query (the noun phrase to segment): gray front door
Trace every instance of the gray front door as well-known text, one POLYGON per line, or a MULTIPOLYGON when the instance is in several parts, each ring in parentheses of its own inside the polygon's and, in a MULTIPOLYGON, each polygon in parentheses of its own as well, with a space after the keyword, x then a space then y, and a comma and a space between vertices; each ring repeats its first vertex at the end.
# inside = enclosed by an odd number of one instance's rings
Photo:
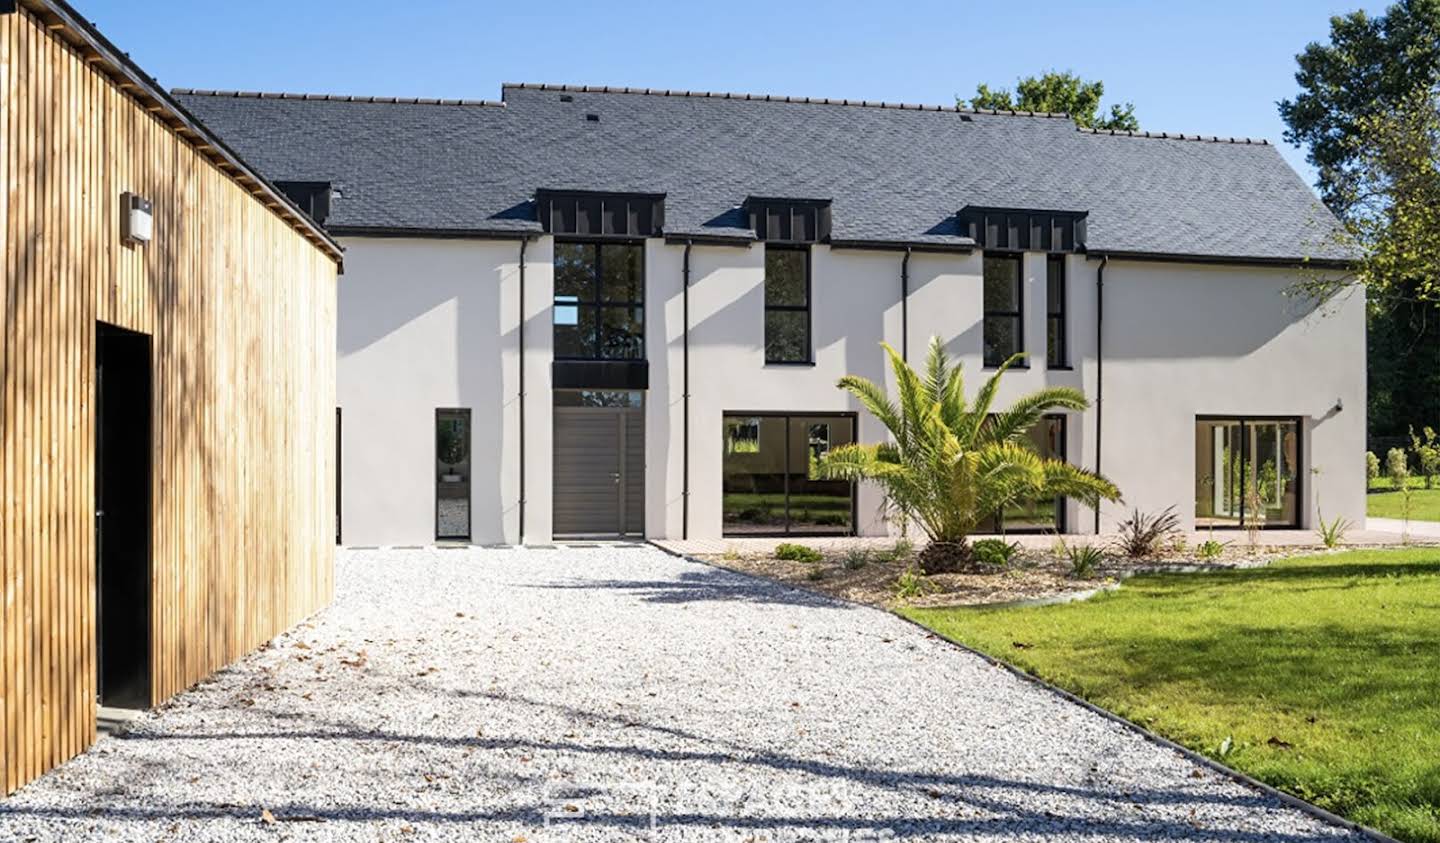
POLYGON ((558 407, 554 409, 554 453, 553 530, 556 535, 583 536, 603 536, 642 535, 644 531, 644 411, 637 407, 558 407))

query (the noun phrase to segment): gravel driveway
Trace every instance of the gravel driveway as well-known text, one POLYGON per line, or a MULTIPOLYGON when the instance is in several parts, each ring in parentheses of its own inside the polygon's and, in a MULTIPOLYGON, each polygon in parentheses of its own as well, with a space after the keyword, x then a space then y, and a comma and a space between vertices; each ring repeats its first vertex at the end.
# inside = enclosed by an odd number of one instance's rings
POLYGON ((237 840, 366 840, 607 841, 651 839, 748 841, 973 840, 1330 840, 1352 836, 1228 780, 878 610, 838 604, 638 547, 345 551, 338 560, 338 599, 326 612, 0 803, 0 839, 237 840))

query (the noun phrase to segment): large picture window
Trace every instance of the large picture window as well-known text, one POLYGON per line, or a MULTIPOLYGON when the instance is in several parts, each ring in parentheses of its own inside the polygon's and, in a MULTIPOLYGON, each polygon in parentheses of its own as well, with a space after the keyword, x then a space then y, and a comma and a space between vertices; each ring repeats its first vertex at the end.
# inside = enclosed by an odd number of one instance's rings
POLYGON ((555 354, 556 359, 607 360, 640 359, 644 357, 644 272, 643 245, 627 243, 559 242, 555 246, 554 312, 555 354))
MULTIPOLYGON (((996 533, 1065 532, 1065 498, 1051 495, 1040 498, 1015 502, 982 524, 982 530, 996 533)), ((1064 461, 1067 457, 1066 440, 1066 415, 1055 414, 1046 416, 1029 431, 1029 445, 1040 456, 1064 461)))
POLYGON ((1196 527, 1299 527, 1301 426, 1299 418, 1233 418, 1201 417, 1196 420, 1196 527))
POLYGON ((854 485, 846 481, 819 480, 815 478, 814 462, 833 448, 855 442, 855 416, 849 415, 746 414, 724 415, 723 493, 723 532, 727 535, 848 535, 854 533, 854 485))
POLYGON ((998 367, 1013 355, 1023 351, 1022 280, 1022 255, 1018 254, 985 255, 983 263, 983 364, 988 367, 998 367))
POLYGON ((766 244, 764 289, 765 303, 765 359, 767 363, 811 363, 810 310, 810 252, 808 247, 793 248, 766 244))

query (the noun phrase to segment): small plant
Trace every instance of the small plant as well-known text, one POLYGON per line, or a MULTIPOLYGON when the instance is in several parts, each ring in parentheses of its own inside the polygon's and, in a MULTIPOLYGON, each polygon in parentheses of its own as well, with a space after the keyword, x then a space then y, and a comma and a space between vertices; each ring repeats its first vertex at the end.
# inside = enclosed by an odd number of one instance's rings
POLYGON ((1392 487, 1397 490, 1403 490, 1408 487, 1410 472, 1406 455, 1404 450, 1400 448, 1392 448, 1387 452, 1386 463, 1386 471, 1392 487))
POLYGON ((825 576, 825 569, 816 567, 809 569, 806 574, 806 579, 811 582, 822 580, 825 576))
POLYGON ((1142 513, 1139 509, 1133 510, 1132 514, 1119 525, 1118 550, 1131 559, 1147 558, 1157 555, 1165 540, 1178 531, 1179 517, 1173 505, 1161 512, 1153 514, 1142 513))
POLYGON ((1326 549, 1335 549, 1343 543, 1345 534, 1352 522, 1338 516, 1328 522, 1319 517, 1319 525, 1317 529, 1317 533, 1326 549))
POLYGON ((1181 532, 1176 532, 1172 537, 1169 550, 1172 556, 1182 557, 1187 553, 1189 540, 1187 536, 1181 532))
POLYGON ((1007 566, 1020 547, 1018 543, 1008 543, 1001 539, 980 539, 972 544, 972 552, 976 561, 985 566, 995 568, 1003 568, 1007 566))
POLYGON ((1374 481, 1380 477, 1381 469, 1381 463, 1379 457, 1372 451, 1366 451, 1366 460, 1367 480, 1374 481))
POLYGON ((896 597, 903 599, 914 599, 934 592, 938 588, 929 581, 917 567, 911 566, 904 571, 896 580, 893 587, 896 597))
POLYGON ((1103 559, 1103 553, 1097 546, 1086 544, 1072 546, 1068 550, 1068 557, 1071 567, 1071 577, 1086 579, 1092 578, 1103 559))
POLYGON ((1437 442, 1437 435, 1435 430, 1428 426, 1422 428, 1423 438, 1416 434, 1412 425, 1409 431, 1412 447, 1420 473, 1424 480, 1425 488, 1430 489, 1434 488, 1436 475, 1440 473, 1440 442, 1437 442))
POLYGON ((1212 537, 1197 545, 1196 552, 1198 557, 1206 561, 1212 561, 1219 558, 1230 543, 1217 541, 1212 537))
POLYGON ((871 557, 869 550, 859 546, 852 546, 847 548, 841 562, 843 568, 847 570, 859 570, 869 564, 871 557))
POLYGON ((876 554, 876 560, 882 563, 888 563, 907 560, 914 554, 914 543, 907 538, 902 537, 889 549, 883 550, 876 554))
POLYGON ((737 561, 740 557, 738 550, 732 545, 727 545, 722 554, 722 559, 726 561, 737 561))
POLYGON ((782 543, 775 549, 775 558, 782 560, 806 563, 817 563, 823 560, 823 555, 815 549, 802 545, 791 543, 782 543))

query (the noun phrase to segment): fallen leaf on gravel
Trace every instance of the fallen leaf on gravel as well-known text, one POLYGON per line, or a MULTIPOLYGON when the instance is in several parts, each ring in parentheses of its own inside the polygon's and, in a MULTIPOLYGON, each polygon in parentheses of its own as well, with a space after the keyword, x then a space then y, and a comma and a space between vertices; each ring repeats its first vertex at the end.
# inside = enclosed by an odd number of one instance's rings
POLYGON ((296 649, 306 650, 311 649, 309 645, 303 641, 299 641, 294 645, 296 649))
POLYGON ((263 808, 259 819, 268 824, 273 824, 277 822, 277 820, 268 808, 263 808))

